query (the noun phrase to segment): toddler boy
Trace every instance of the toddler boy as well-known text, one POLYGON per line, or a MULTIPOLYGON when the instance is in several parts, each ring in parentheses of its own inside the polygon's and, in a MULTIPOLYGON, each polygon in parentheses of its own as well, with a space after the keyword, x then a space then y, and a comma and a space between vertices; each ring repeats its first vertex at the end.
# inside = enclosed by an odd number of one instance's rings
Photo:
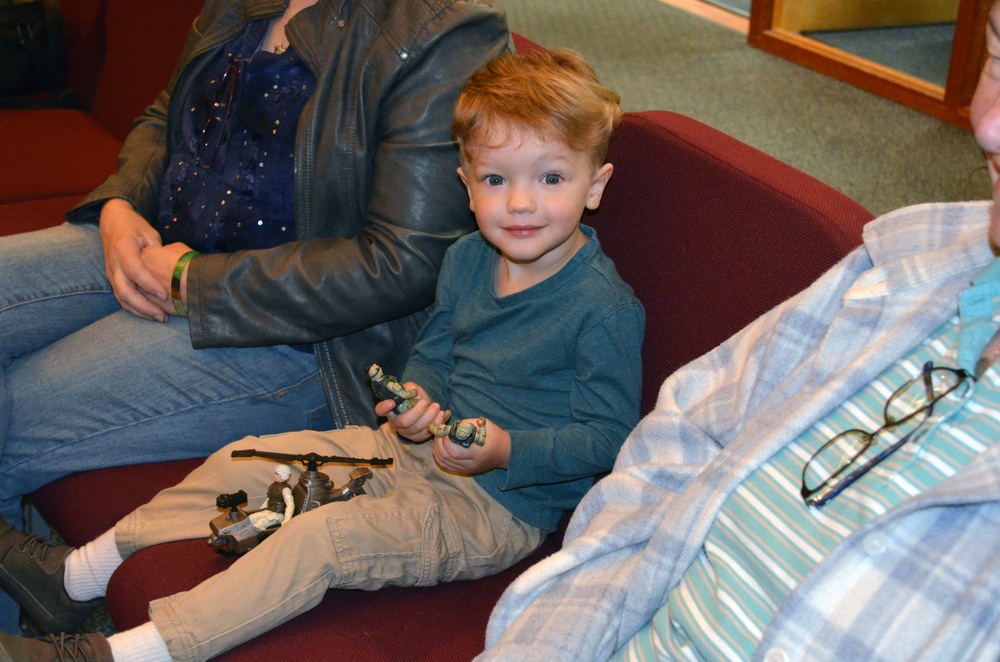
POLYGON ((458 175, 466 185, 480 231, 458 240, 446 255, 438 285, 436 309, 422 331, 401 379, 418 396, 407 411, 397 414, 390 399, 374 406, 389 421, 378 429, 352 428, 328 432, 305 431, 237 441, 216 453, 177 486, 164 491, 82 549, 55 548, 0 526, 0 585, 22 603, 41 626, 53 631, 72 627, 104 593, 112 571, 132 552, 160 542, 205 536, 217 494, 244 488, 256 502, 269 488, 268 473, 230 457, 233 450, 249 448, 273 452, 394 458, 391 467, 375 468, 363 495, 298 514, 227 570, 187 592, 152 602, 150 623, 106 639, 98 634, 38 641, 0 634, 0 652, 16 659, 49 659, 74 646, 100 660, 164 659, 201 660, 215 656, 317 605, 328 588, 376 589, 386 585, 425 585, 498 573, 531 553, 591 486, 596 475, 610 470, 626 436, 639 419, 640 354, 644 323, 642 307, 601 250, 593 230, 579 224, 585 209, 597 209, 613 168, 605 160, 608 141, 621 118, 617 95, 600 85, 591 67, 573 52, 506 54, 485 65, 470 79, 457 103, 453 128, 462 154, 458 175), (443 425, 445 408, 453 411, 451 421, 485 422, 485 444, 466 447, 430 433, 427 427, 443 425), (51 578, 46 586, 26 578, 41 571, 51 578))

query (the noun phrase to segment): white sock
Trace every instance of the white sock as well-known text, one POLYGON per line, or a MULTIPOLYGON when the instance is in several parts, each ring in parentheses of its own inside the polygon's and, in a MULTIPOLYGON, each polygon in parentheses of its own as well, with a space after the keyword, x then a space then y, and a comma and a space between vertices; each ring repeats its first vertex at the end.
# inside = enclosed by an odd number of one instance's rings
POLYGON ((85 601, 105 595, 108 583, 112 574, 123 562, 115 543, 115 532, 112 528, 94 540, 80 548, 73 550, 65 560, 64 586, 70 598, 79 601, 85 601))
POLYGON ((129 630, 112 635, 108 639, 115 662, 171 662, 171 656, 162 638, 152 622, 147 623, 129 630))

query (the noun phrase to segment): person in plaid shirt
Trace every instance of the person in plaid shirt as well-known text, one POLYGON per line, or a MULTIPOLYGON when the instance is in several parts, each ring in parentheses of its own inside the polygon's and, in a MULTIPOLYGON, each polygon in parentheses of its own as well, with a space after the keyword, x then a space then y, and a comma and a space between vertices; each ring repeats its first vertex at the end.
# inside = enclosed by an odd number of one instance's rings
POLYGON ((989 14, 987 60, 971 109, 971 119, 994 185, 994 201, 921 205, 892 212, 866 226, 862 245, 801 294, 768 313, 715 350, 667 379, 656 407, 629 436, 612 473, 590 491, 574 514, 562 550, 530 569, 509 588, 492 615, 482 660, 579 660, 602 659, 921 660, 1000 659, 1000 409, 997 329, 1000 324, 1000 212, 1000 2, 994 2, 989 14), (835 457, 829 451, 847 439, 862 440, 852 452, 835 457), (876 464, 872 458, 898 442, 898 449, 876 464), (830 465, 815 483, 814 469, 828 461, 830 465))

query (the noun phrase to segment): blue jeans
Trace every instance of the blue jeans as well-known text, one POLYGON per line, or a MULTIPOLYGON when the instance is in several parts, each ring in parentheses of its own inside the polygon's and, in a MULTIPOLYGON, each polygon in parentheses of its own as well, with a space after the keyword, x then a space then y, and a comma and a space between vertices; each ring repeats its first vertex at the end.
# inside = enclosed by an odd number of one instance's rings
MULTIPOLYGON (((162 324, 141 319, 121 310, 106 279, 99 235, 95 226, 65 224, 59 227, 0 239, 0 515, 12 523, 18 523, 20 497, 62 476, 76 472, 104 467, 203 456, 238 438, 303 429, 330 429, 332 423, 314 356, 288 347, 192 349, 186 319, 174 317, 162 324)), ((0 630, 12 631, 11 611, 0 604, 0 630)))

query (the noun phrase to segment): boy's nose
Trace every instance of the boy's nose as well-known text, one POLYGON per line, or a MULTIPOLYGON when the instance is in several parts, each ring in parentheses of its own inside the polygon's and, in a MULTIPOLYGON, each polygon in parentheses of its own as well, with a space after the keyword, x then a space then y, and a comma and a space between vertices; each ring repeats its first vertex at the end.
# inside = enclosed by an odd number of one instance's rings
POLYGON ((535 206, 533 197, 528 190, 520 186, 512 187, 508 201, 507 208, 509 213, 522 213, 534 211, 535 206))

